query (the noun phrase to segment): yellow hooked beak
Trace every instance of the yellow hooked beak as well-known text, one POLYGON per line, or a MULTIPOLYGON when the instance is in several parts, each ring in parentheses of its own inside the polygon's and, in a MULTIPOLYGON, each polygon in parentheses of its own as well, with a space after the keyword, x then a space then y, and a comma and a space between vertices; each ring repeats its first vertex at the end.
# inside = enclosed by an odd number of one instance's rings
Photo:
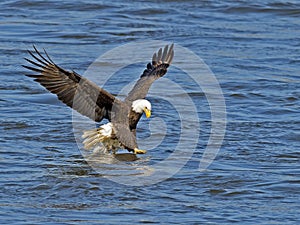
POLYGON ((149 108, 144 108, 144 112, 147 118, 149 118, 151 115, 151 110, 147 109, 149 108))

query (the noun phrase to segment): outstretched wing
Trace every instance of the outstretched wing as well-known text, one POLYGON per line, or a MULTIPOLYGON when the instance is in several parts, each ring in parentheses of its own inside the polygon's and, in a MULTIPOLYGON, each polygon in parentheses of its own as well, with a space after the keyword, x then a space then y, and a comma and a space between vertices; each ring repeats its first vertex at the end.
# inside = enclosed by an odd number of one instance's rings
POLYGON ((74 71, 70 72, 58 66, 51 60, 46 51, 44 57, 34 46, 34 52, 28 51, 33 58, 33 60, 26 58, 24 59, 33 65, 32 66, 22 65, 26 68, 37 73, 38 74, 26 74, 26 76, 35 78, 34 80, 39 83, 52 93, 57 95, 59 100, 83 115, 88 117, 95 121, 99 122, 104 118, 110 119, 110 112, 114 103, 118 101, 114 96, 98 86, 94 83, 81 76, 74 71))
POLYGON ((166 74, 168 68, 172 61, 174 54, 173 48, 174 44, 173 43, 170 47, 167 45, 163 48, 165 49, 160 48, 158 52, 153 55, 152 59, 152 63, 148 63, 146 68, 140 78, 136 83, 132 90, 129 93, 126 99, 126 101, 132 101, 145 98, 149 90, 149 89, 153 82, 166 74))

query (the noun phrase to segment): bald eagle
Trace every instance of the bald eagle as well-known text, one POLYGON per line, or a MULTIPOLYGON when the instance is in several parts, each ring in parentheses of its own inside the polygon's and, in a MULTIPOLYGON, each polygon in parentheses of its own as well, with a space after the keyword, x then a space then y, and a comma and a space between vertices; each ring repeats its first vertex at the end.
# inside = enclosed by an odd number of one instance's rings
POLYGON ((55 64, 49 56, 46 51, 42 55, 34 45, 34 51, 27 51, 33 59, 26 58, 24 59, 32 65, 24 65, 22 66, 36 73, 32 74, 24 74, 35 79, 33 80, 39 83, 52 93, 57 95, 58 99, 81 114, 97 122, 107 119, 109 123, 102 125, 96 129, 85 131, 82 136, 84 139, 83 143, 85 149, 92 149, 96 146, 101 143, 107 151, 115 153, 118 149, 125 149, 136 154, 143 154, 147 152, 138 148, 136 137, 136 131, 137 125, 143 113, 148 119, 151 115, 151 103, 145 99, 150 87, 155 80, 165 75, 174 55, 173 44, 159 49, 158 52, 153 54, 152 62, 147 64, 146 68, 143 72, 131 91, 128 94, 124 101, 122 101, 94 83, 83 77, 74 71, 68 71, 55 64))

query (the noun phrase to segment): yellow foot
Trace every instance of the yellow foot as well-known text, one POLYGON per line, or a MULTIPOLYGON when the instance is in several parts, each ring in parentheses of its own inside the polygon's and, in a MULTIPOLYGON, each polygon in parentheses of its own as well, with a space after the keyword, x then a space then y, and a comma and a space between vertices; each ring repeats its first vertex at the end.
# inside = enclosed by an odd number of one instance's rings
POLYGON ((142 150, 135 148, 134 150, 134 154, 144 154, 148 151, 145 150, 142 150))

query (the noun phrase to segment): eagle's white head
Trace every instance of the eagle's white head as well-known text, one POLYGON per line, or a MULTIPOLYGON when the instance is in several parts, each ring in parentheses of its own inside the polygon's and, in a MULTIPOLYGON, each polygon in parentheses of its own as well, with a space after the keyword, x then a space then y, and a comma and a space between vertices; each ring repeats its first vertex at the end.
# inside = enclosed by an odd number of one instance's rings
POLYGON ((143 111, 148 119, 151 115, 151 103, 147 100, 143 99, 139 99, 134 101, 133 100, 132 106, 132 110, 137 113, 143 113, 143 111))

